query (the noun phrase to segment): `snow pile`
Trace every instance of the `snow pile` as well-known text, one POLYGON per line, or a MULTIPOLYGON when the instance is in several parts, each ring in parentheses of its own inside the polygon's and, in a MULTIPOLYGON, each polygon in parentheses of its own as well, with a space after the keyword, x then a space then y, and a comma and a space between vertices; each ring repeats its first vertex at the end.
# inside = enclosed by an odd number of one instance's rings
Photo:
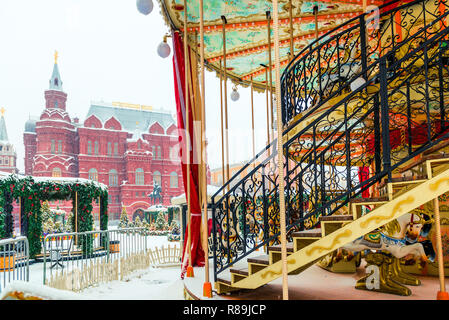
POLYGON ((17 292, 21 292, 25 298, 28 297, 35 297, 40 298, 44 300, 82 300, 83 298, 81 295, 71 292, 57 289, 46 286, 33 283, 20 281, 16 281, 11 283, 7 285, 0 295, 0 300, 4 300, 10 293, 17 292))

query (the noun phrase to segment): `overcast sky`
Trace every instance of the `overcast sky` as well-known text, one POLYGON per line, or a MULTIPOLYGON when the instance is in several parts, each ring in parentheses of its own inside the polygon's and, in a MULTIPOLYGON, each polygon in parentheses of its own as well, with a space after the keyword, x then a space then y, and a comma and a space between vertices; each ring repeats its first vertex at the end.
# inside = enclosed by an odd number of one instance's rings
MULTIPOLYGON (((170 31, 161 16, 157 1, 153 0, 155 6, 151 15, 145 16, 137 11, 135 0, 0 0, 0 106, 6 109, 5 117, 10 141, 15 144, 18 157, 18 168, 22 173, 24 169, 24 157, 23 134, 24 125, 30 115, 39 117, 44 108, 44 92, 48 87, 54 61, 53 55, 56 49, 59 53, 58 63, 64 90, 68 94, 67 111, 72 118, 77 116, 84 122, 91 101, 116 101, 148 105, 158 109, 170 110, 174 115, 176 111, 173 83, 172 55, 164 60, 157 55, 156 49, 164 34, 170 31)), ((230 163, 243 161, 252 157, 251 138, 250 88, 239 88, 240 100, 234 103, 228 98, 230 138, 230 163)), ((219 81, 214 72, 206 72, 206 129, 209 142, 208 157, 211 168, 221 166, 221 157, 219 81)), ((255 94, 256 124, 256 153, 265 146, 266 107, 265 94, 255 94)), ((232 86, 228 83, 229 96, 232 86)))

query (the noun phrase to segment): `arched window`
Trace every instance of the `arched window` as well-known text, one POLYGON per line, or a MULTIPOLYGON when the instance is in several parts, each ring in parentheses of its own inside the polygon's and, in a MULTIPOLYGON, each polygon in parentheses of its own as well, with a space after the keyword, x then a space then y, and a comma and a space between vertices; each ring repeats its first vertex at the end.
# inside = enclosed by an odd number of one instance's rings
POLYGON ((135 174, 135 184, 138 185, 144 185, 144 170, 141 168, 137 168, 135 174))
POLYGON ((112 143, 110 142, 108 142, 107 147, 107 153, 108 155, 112 155, 112 143))
POLYGON ((152 151, 153 159, 156 159, 156 146, 153 145, 152 147, 152 151))
POLYGON ((58 140, 58 153, 61 154, 62 152, 62 140, 58 140))
POLYGON ((153 184, 159 184, 157 185, 161 186, 161 173, 159 171, 155 171, 153 174, 153 184))
POLYGON ((61 177, 62 175, 62 171, 59 167, 55 167, 54 169, 53 167, 52 173, 52 177, 61 177))
POLYGON ((54 154, 55 152, 55 141, 53 138, 51 141, 51 153, 54 154))
POLYGON ((87 154, 90 155, 92 154, 92 142, 89 140, 87 143, 87 154))
POLYGON ((109 186, 118 186, 118 174, 116 170, 114 169, 113 169, 109 171, 109 186))
POLYGON ((99 153, 99 145, 98 141, 95 141, 95 154, 98 155, 99 153))
POLYGON ((114 143, 114 155, 117 156, 118 154, 118 143, 114 143))
POLYGON ((161 147, 159 146, 157 147, 158 153, 158 159, 161 159, 161 147))
POLYGON ((98 172, 95 168, 91 168, 88 172, 88 179, 95 181, 98 181, 98 172))
POLYGON ((170 187, 173 188, 178 188, 178 176, 176 172, 172 172, 170 175, 170 187))

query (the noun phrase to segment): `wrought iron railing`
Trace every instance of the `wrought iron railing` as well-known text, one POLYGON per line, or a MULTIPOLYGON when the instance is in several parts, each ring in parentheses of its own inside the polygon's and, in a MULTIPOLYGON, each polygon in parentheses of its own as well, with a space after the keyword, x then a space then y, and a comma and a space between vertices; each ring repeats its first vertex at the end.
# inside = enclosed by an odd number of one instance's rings
MULTIPOLYGON (((283 144, 287 225, 288 235, 293 231, 317 226, 319 216, 332 214, 345 208, 353 197, 357 197, 384 178, 391 179, 392 172, 401 164, 448 137, 449 125, 446 106, 449 101, 447 28, 446 22, 448 14, 445 1, 413 1, 413 2, 380 14, 380 31, 364 36, 365 15, 352 20, 321 38, 295 57, 283 75, 282 84, 284 123, 290 122, 284 136, 303 121, 301 129, 288 135, 288 140, 283 144), (351 63, 360 59, 362 67, 347 77, 332 82, 331 61, 338 64, 344 61, 351 63), (347 60, 341 60, 338 47, 339 41, 350 39, 349 32, 362 43, 360 53, 347 60), (391 38, 386 31, 398 23, 406 30, 401 39, 397 39, 392 30, 391 38), (360 168, 372 168, 372 175, 359 179, 360 168), (391 40, 382 42, 374 43, 375 36, 391 40), (325 57, 325 69, 319 60, 325 57), (376 57, 371 56, 376 51, 382 53, 376 57), (335 53, 325 55, 328 49, 335 53), (304 84, 305 91, 300 88, 300 83, 304 84)), ((279 243, 278 176, 275 169, 276 149, 275 140, 252 160, 267 156, 242 179, 237 174, 213 196, 213 246, 215 279, 220 272, 263 246, 279 243)), ((337 71, 338 78, 343 73, 337 71)))

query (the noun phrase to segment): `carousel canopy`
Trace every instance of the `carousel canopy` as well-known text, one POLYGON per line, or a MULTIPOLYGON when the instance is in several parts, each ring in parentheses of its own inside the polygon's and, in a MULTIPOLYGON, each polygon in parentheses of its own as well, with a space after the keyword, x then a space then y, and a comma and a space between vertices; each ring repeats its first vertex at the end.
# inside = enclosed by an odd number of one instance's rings
MULTIPOLYGON (((246 86, 250 84, 252 78, 256 89, 264 90, 266 86, 266 71, 269 64, 267 11, 272 12, 272 2, 268 0, 242 0, 238 1, 204 0, 204 18, 205 64, 208 69, 218 71, 220 67, 220 60, 223 61, 223 15, 226 19, 226 57, 227 75, 232 81, 246 86)), ((291 42, 292 38, 294 55, 298 54, 301 50, 316 39, 314 7, 318 9, 316 16, 318 35, 322 35, 349 19, 361 14, 363 10, 363 0, 323 1, 279 0, 280 44, 280 55, 281 75, 290 60, 291 42)), ((184 0, 159 0, 162 5, 162 12, 167 22, 173 29, 184 33, 184 0)), ((199 27, 199 1, 187 1, 187 15, 188 41, 199 55, 200 32, 199 27)), ((273 67, 271 80, 273 87, 275 83, 274 66, 274 40, 273 21, 271 17, 271 63, 273 67)), ((383 4, 382 0, 366 0, 366 6, 383 4)))

